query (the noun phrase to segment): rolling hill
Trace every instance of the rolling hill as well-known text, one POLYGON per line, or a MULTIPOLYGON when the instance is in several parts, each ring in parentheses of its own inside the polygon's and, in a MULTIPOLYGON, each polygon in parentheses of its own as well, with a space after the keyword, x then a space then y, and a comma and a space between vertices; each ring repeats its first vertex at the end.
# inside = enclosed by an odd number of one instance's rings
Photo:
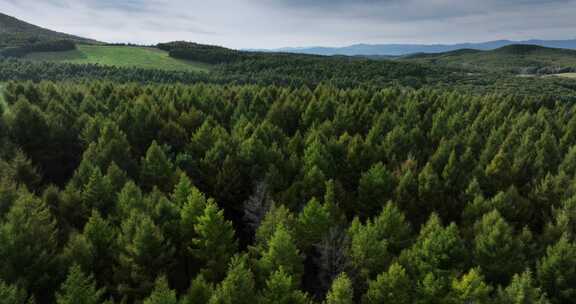
POLYGON ((4 14, 0 13, 0 48, 10 47, 14 47, 48 41, 61 40, 69 40, 77 43, 94 44, 98 44, 101 42, 94 40, 58 32, 43 28, 4 14))
POLYGON ((521 74, 547 74, 562 73, 576 71, 576 50, 560 49, 549 48, 535 45, 510 45, 495 50, 485 51, 466 49, 436 54, 415 54, 402 57, 397 60, 454 67, 466 68, 477 70, 490 71, 511 72, 521 74))
POLYGON ((156 48, 146 47, 124 46, 86 45, 78 45, 75 50, 60 52, 41 52, 29 54, 23 58, 27 60, 59 62, 82 64, 97 64, 107 66, 126 67, 130 67, 179 71, 206 72, 210 70, 211 66, 207 64, 178 59, 170 57, 168 52, 156 48))

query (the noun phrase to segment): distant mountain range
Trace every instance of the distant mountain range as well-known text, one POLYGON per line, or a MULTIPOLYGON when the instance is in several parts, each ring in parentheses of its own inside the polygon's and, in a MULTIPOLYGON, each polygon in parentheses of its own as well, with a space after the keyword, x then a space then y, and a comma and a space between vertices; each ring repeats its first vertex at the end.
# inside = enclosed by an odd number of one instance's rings
POLYGON ((345 47, 313 47, 291 48, 285 48, 270 50, 259 50, 262 51, 270 51, 309 54, 324 55, 368 56, 374 55, 377 56, 400 56, 418 53, 440 53, 453 51, 461 49, 492 50, 511 45, 520 44, 534 45, 553 48, 576 49, 576 39, 571 40, 529 40, 521 41, 501 40, 478 43, 444 44, 358 44, 345 47))

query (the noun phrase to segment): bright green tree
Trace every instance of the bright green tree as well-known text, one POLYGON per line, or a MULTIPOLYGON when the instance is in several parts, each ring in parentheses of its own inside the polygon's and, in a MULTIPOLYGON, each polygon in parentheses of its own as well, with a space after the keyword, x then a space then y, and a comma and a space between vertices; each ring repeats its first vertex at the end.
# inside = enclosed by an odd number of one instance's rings
POLYGON ((140 181, 144 188, 151 189, 156 186, 167 192, 172 189, 175 175, 174 166, 161 147, 154 140, 146 152, 146 156, 141 161, 140 181))
POLYGON ((192 252, 193 256, 204 263, 204 275, 210 281, 218 281, 225 275, 227 266, 232 256, 237 252, 238 248, 234 228, 231 222, 226 220, 223 213, 214 202, 208 202, 202 215, 197 219, 197 223, 193 226, 197 236, 193 239, 192 252))
POLYGON ((77 265, 75 265, 70 268, 66 281, 61 285, 59 290, 56 295, 56 302, 59 304, 97 304, 102 303, 101 299, 105 290, 98 289, 94 281, 93 277, 82 272, 81 268, 77 265))
POLYGON ((336 277, 332 283, 332 285, 326 296, 325 304, 354 304, 354 292, 352 282, 346 273, 342 273, 336 277))
POLYGON ((284 271, 282 267, 281 267, 273 273, 271 275, 266 282, 266 286, 259 297, 258 302, 264 304, 270 303, 285 304, 305 304, 309 302, 307 295, 297 289, 298 281, 296 280, 290 275, 284 271))
POLYGON ((263 254, 258 262, 259 268, 264 277, 268 277, 273 273, 277 271, 281 268, 297 282, 299 283, 303 274, 303 258, 296 246, 294 238, 284 226, 279 226, 268 242, 268 249, 263 254))
POLYGON ((521 274, 514 275, 510 284, 504 289, 499 289, 497 297, 497 303, 502 304, 551 304, 542 290, 537 286, 532 277, 532 273, 530 271, 526 271, 521 274))
POLYGON ((404 268, 398 264, 392 264, 386 273, 379 274, 375 281, 370 281, 367 293, 363 296, 362 303, 367 304, 392 303, 401 304, 412 304, 415 298, 412 283, 404 268))
POLYGON ((230 261, 227 274, 225 278, 218 286, 214 292, 210 300, 209 304, 250 304, 254 303, 256 299, 255 288, 255 282, 253 274, 249 267, 247 256, 235 256, 230 261))

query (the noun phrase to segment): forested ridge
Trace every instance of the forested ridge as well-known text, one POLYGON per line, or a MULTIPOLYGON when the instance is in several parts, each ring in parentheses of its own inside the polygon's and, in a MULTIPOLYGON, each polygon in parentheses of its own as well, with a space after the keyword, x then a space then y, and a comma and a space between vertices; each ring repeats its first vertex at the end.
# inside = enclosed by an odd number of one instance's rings
POLYGON ((396 86, 341 88, 332 85, 302 86, 207 84, 125 84, 95 80, 84 82, 9 82, 4 89, 5 106, 0 107, 0 297, 3 303, 463 303, 572 303, 576 293, 576 182, 576 105, 570 100, 491 94, 468 94, 432 89, 415 90, 396 86))

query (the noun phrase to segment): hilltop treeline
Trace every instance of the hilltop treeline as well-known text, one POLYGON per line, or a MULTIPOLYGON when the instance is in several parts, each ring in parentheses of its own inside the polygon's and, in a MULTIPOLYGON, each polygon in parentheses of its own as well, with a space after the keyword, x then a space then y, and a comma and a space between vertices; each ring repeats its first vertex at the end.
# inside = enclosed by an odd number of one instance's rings
POLYGON ((320 85, 316 89, 245 85, 124 85, 95 81, 85 84, 9 83, 4 98, 7 105, 0 112, 0 292, 5 303, 98 303, 410 303, 572 303, 576 293, 576 147, 575 103, 494 95, 476 96, 392 87, 344 89, 320 85))
POLYGON ((38 52, 60 52, 74 50, 77 48, 75 42, 68 40, 57 40, 55 41, 50 41, 34 43, 16 47, 12 47, 0 50, 0 55, 7 57, 23 57, 31 53, 38 52))

